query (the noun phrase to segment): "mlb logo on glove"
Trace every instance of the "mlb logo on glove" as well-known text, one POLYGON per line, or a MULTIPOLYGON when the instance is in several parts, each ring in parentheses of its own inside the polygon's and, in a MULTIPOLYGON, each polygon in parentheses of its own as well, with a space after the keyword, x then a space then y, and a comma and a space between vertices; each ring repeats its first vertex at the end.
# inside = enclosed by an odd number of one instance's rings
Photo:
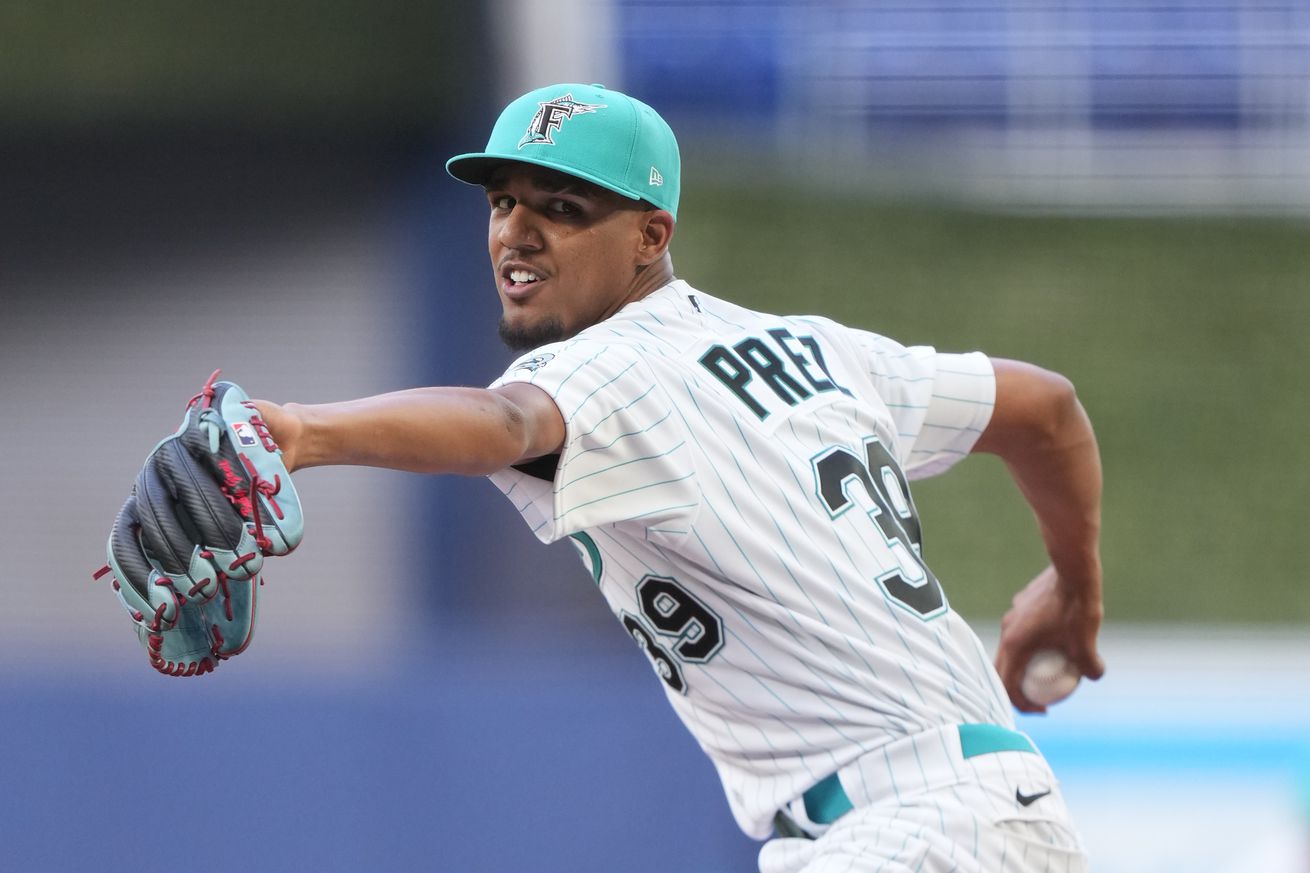
POLYGON ((260 444, 253 427, 247 422, 242 421, 230 424, 236 436, 238 444, 243 447, 252 448, 260 444))

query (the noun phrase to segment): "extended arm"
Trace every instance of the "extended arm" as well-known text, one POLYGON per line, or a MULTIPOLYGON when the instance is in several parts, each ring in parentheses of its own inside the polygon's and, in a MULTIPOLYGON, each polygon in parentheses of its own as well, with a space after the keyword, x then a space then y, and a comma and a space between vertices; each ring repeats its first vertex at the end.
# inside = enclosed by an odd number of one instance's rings
POLYGON ((996 405, 990 422, 973 451, 995 454, 1002 459, 1035 514, 1051 564, 1018 593, 1003 620, 996 666, 1011 698, 1020 711, 1045 711, 1022 695, 1019 686, 1030 656, 1039 649, 1052 648, 1063 651, 1089 679, 1099 679, 1105 670, 1095 642, 1103 615, 1099 547, 1102 478, 1099 454, 1091 424, 1069 381, 1057 374, 1019 362, 993 358, 997 381, 996 405))
POLYGON ((327 465, 373 466, 414 472, 486 475, 516 463, 555 452, 564 444, 565 423, 549 394, 525 383, 513 383, 493 389, 445 387, 419 388, 344 402, 310 405, 290 403, 281 406, 267 401, 254 401, 281 450, 288 470, 327 465))

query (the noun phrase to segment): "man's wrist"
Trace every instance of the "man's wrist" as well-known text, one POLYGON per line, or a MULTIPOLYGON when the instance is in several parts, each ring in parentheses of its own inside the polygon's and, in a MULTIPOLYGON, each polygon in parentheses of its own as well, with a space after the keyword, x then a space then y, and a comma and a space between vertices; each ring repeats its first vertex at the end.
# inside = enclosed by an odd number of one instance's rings
POLYGON ((1066 596, 1084 599, 1090 595, 1099 600, 1101 587, 1102 567, 1098 548, 1094 547, 1072 550, 1052 551, 1050 556, 1052 564, 1056 571, 1059 587, 1066 596))
POLYGON ((307 413, 308 407, 297 403, 285 403, 280 408, 282 413, 279 417, 280 433, 274 433, 274 437, 283 451, 283 461, 290 472, 316 464, 312 458, 309 419, 307 413))

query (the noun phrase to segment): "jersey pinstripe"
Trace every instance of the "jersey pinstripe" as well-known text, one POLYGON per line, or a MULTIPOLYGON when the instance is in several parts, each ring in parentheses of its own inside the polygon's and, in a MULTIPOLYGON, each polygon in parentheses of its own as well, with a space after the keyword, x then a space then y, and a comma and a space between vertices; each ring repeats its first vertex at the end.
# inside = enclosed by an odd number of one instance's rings
POLYGON ((566 422, 567 439, 552 472, 538 464, 498 472, 491 477, 545 543, 570 535, 614 613, 653 660, 675 709, 715 764, 737 821, 750 836, 766 837, 775 811, 832 772, 885 743, 939 725, 969 721, 1013 726, 1010 704, 978 639, 949 606, 918 552, 918 526, 906 480, 940 473, 967 454, 989 419, 995 388, 991 365, 982 354, 953 355, 908 346, 818 317, 783 317, 750 311, 675 281, 571 339, 539 348, 517 360, 496 383, 527 381, 552 394, 566 422))

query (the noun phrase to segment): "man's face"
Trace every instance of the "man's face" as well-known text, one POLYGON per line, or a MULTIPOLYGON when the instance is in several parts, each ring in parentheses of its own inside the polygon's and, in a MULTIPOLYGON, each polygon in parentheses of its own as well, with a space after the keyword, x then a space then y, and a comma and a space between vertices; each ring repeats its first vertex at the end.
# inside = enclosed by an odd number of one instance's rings
POLYGON ((643 206, 638 202, 567 175, 531 165, 511 163, 497 169, 485 184, 490 210, 488 247, 503 309, 499 335, 514 350, 524 350, 571 336, 611 315, 626 302, 639 271, 636 257, 641 242, 643 206))

